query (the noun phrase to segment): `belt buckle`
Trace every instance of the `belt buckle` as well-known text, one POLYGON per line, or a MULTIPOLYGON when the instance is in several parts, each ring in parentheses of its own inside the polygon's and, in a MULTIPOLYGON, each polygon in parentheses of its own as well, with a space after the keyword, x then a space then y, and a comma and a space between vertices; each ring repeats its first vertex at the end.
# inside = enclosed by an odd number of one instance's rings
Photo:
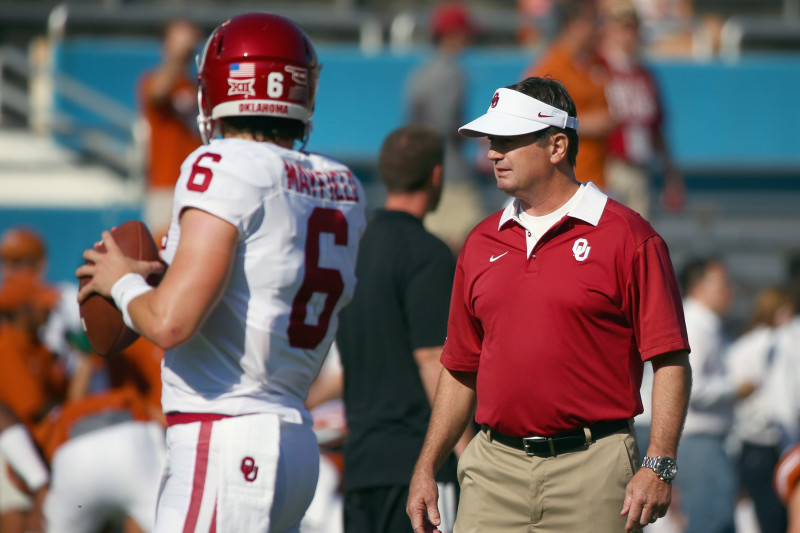
POLYGON ((522 438, 525 451, 528 456, 535 456, 536 454, 533 449, 534 445, 539 444, 543 442, 547 442, 549 447, 549 451, 551 456, 556 456, 553 439, 549 437, 537 436, 533 436, 531 437, 526 437, 522 438))

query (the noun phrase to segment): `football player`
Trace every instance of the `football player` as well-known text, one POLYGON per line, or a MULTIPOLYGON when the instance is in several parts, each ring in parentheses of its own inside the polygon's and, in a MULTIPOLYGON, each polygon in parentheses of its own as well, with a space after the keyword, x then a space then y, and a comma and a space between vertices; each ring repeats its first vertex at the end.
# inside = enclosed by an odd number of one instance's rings
POLYGON ((0 439, 0 532, 42 531, 42 505, 46 495, 49 473, 35 445, 30 433, 50 409, 64 401, 67 384, 64 366, 42 342, 38 334, 58 300, 60 294, 40 279, 37 273, 27 269, 20 269, 8 275, 0 286, 0 439))
MULTIPOLYGON (((71 369, 76 365, 85 341, 85 336, 81 325, 78 306, 75 301, 77 293, 77 284, 64 282, 55 286, 60 295, 57 305, 52 309, 47 322, 38 333, 43 343, 71 369)), ((0 277, 4 280, 20 272, 27 272, 45 281, 48 260, 46 247, 43 238, 37 230, 31 227, 14 226, 7 229, 0 237, 0 277)))
POLYGON ((129 383, 71 399, 52 411, 34 430, 34 436, 50 466, 50 484, 44 504, 47 533, 80 533, 117 530, 116 525, 124 520, 126 533, 150 532, 153 526, 159 484, 165 456, 163 427, 157 422, 152 420, 146 399, 134 384, 129 383))
POLYGON ((81 301, 94 291, 113 298, 129 326, 166 350, 162 376, 162 405, 167 417, 168 462, 156 516, 155 532, 194 531, 296 531, 316 487, 319 452, 309 413, 302 404, 334 337, 338 313, 354 292, 357 245, 365 225, 363 187, 346 166, 325 156, 300 151, 309 134, 320 65, 310 39, 291 20, 273 14, 249 13, 227 20, 212 33, 198 59, 200 127, 207 143, 184 160, 176 187, 170 227, 162 257, 169 266, 157 289, 146 284, 145 277, 161 268, 157 262, 138 262, 124 257, 108 231, 102 234, 107 254, 91 248, 83 254, 87 262, 75 274, 93 277, 78 294, 81 301))

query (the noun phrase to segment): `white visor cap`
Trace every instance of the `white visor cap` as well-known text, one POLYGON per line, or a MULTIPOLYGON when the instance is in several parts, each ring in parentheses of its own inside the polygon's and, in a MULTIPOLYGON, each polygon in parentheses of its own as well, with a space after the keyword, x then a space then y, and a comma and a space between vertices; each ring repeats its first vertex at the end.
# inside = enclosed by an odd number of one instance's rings
POLYGON ((542 130, 550 126, 562 128, 578 129, 578 119, 570 116, 564 111, 551 106, 517 91, 505 88, 500 88, 495 92, 490 106, 485 114, 458 129, 459 133, 467 137, 475 137, 492 136, 509 137, 522 135, 542 130))

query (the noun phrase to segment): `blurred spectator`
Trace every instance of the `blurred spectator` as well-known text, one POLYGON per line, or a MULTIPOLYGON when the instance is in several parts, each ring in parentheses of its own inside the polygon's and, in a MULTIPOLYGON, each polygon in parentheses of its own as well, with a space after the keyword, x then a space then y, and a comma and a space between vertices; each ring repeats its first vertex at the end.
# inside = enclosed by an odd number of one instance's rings
POLYGON ((0 530, 4 533, 43 533, 47 530, 43 511, 50 478, 48 469, 30 433, 30 428, 21 422, 7 405, 0 403, 0 530))
POLYGON ((164 354, 163 350, 144 337, 139 337, 135 342, 119 354, 111 358, 103 358, 95 354, 87 354, 83 356, 81 362, 70 376, 70 398, 77 398, 98 394, 108 390, 126 388, 134 388, 144 400, 149 418, 166 425, 166 420, 161 409, 161 363, 164 354))
POLYGON ((641 15, 644 27, 646 47, 649 54, 664 57, 692 57, 700 59, 707 59, 719 53, 721 31, 724 21, 720 15, 712 11, 706 12, 696 9, 694 0, 636 0, 636 7, 641 15))
POLYGON ((41 341, 38 334, 40 329, 47 321, 50 312, 58 302, 59 293, 29 272, 20 272, 4 279, 0 292, 0 313, 4 317, 0 324, 0 353, 2 368, 0 375, 0 401, 10 407, 22 422, 30 425, 40 420, 49 409, 63 400, 66 389, 66 375, 63 367, 41 341))
MULTIPOLYGON (((142 508, 153 512, 161 464, 137 460, 150 449, 133 437, 138 430, 128 431, 114 446, 117 454, 110 454, 108 444, 84 438, 69 443, 68 449, 90 449, 79 465, 74 453, 48 476, 39 449, 49 459, 67 438, 78 435, 74 427, 57 431, 61 438, 42 440, 62 411, 68 414, 78 408, 82 438, 89 429, 104 429, 108 412, 115 409, 103 400, 94 400, 95 410, 105 413, 87 424, 81 398, 87 394, 127 385, 149 395, 138 400, 148 420, 155 414, 157 420, 164 417, 160 411, 160 361, 162 352, 150 353, 140 340, 118 357, 107 362, 78 350, 70 352, 68 357, 57 358, 46 341, 59 348, 78 344, 87 352, 91 350, 82 335, 75 287, 66 286, 60 291, 45 284, 46 250, 42 238, 31 228, 11 228, 0 238, 3 284, 0 290, 0 310, 3 316, 0 338, 0 402, 5 407, 0 415, 0 455, 5 455, 12 471, 22 479, 18 484, 8 484, 6 462, 0 458, 0 510, 3 514, 2 531, 39 531, 42 526, 42 506, 53 499, 53 492, 47 492, 49 481, 59 482, 56 496, 65 494, 81 501, 80 508, 70 504, 61 509, 79 509, 79 516, 100 522, 109 516, 101 511, 114 502, 109 484, 100 487, 91 477, 96 474, 109 482, 119 496, 128 493, 132 499, 149 497, 141 488, 126 490, 133 481, 149 474, 153 482, 149 501, 145 501, 142 508), (122 453, 124 447, 140 450, 138 455, 122 453), (116 464, 116 470, 98 460, 99 456, 116 464), (62 410, 60 406, 66 397, 70 403, 62 410), (125 465, 135 471, 136 475, 118 466, 125 465), (95 497, 86 497, 87 491, 93 490, 95 497), (69 360, 69 373, 63 363, 69 360), (85 468, 89 462, 95 469, 85 468), (31 433, 40 447, 35 446, 31 433)), ((49 522, 49 531, 93 531, 89 524, 61 515, 49 522)), ((79 418, 69 415, 70 424, 79 418)))
POLYGON ((734 433, 742 445, 738 460, 738 469, 741 485, 753 502, 761 532, 784 531, 787 527, 785 510, 772 489, 772 475, 780 455, 780 431, 772 415, 768 392, 763 385, 774 360, 777 338, 775 329, 791 320, 792 308, 790 295, 785 291, 775 288, 765 288, 758 294, 750 323, 745 333, 730 346, 728 353, 728 363, 732 378, 737 386, 752 381, 757 387, 752 395, 736 404, 734 412, 734 433))
POLYGON ((144 338, 140 339, 112 359, 103 359, 96 355, 84 355, 70 379, 69 396, 65 403, 49 411, 47 416, 33 428, 33 435, 51 469, 49 490, 44 503, 44 513, 48 526, 48 533, 80 533, 88 531, 102 531, 123 526, 126 533, 150 531, 153 526, 159 483, 165 455, 164 428, 166 422, 160 408, 160 367, 163 351, 144 338))
POLYGON ((694 4, 693 0, 635 0, 637 9, 641 16, 646 43, 649 51, 656 55, 673 56, 679 55, 688 56, 692 53, 694 4))
POLYGON ((144 74, 139 83, 140 104, 141 110, 148 127, 149 140, 147 154, 148 169, 147 176, 147 202, 145 208, 145 220, 155 236, 164 235, 171 215, 172 195, 184 159, 202 143, 197 125, 198 106, 197 101, 197 87, 194 74, 189 71, 201 36, 200 30, 191 23, 184 20, 175 20, 168 24, 164 33, 162 61, 158 67, 144 74))
POLYGON ((557 9, 556 4, 562 0, 517 0, 517 10, 519 17, 519 26, 517 30, 517 38, 521 46, 532 49, 537 49, 546 43, 550 42, 554 36, 556 28, 555 14, 557 9))
MULTIPOLYGON (((345 445, 345 531, 385 533, 410 531, 410 523, 405 511, 411 472, 421 449, 431 412, 431 406, 442 366, 439 361, 445 337, 455 261, 443 242, 425 231, 422 222, 428 212, 435 209, 442 189, 443 138, 436 131, 422 126, 407 126, 391 133, 384 142, 379 155, 379 174, 388 191, 385 206, 374 214, 361 240, 356 271, 359 280, 352 302, 343 310, 337 337, 344 373, 344 395, 349 439, 345 445)), ((451 531, 456 508, 456 462, 452 454, 439 471, 440 495, 439 507, 443 518, 442 531, 451 531)))
POLYGON ((800 491, 796 490, 800 481, 800 285, 795 278, 792 288, 794 314, 790 322, 778 329, 775 350, 774 361, 764 386, 768 393, 775 417, 781 428, 782 447, 785 451, 774 472, 774 487, 780 499, 787 506, 788 520, 788 533, 800 533, 800 491))
POLYGON ((66 379, 63 367, 39 340, 38 332, 47 320, 50 311, 58 302, 58 293, 46 285, 30 270, 21 270, 5 277, 0 288, 0 409, 0 530, 4 533, 21 533, 25 531, 43 531, 42 507, 49 477, 47 470, 30 436, 30 430, 53 407, 63 401, 66 389, 66 379), (17 475, 21 482, 14 482, 17 475))
POLYGON ((765 388, 772 411, 781 431, 781 448, 784 450, 800 442, 800 283, 795 282, 791 287, 792 293, 794 314, 791 320, 776 331, 776 339, 773 363, 765 382, 765 388))
POLYGON ((44 506, 49 533, 82 533, 102 530, 103 525, 119 523, 121 517, 127 517, 126 533, 150 532, 153 527, 160 479, 166 452, 162 425, 150 418, 151 411, 145 399, 134 386, 122 386, 69 401, 51 413, 46 422, 36 428, 37 439, 51 465, 51 482, 44 506))
MULTIPOLYGON (((56 305, 51 311, 47 322, 39 332, 39 336, 49 350, 61 358, 70 370, 77 362, 79 352, 90 350, 81 324, 77 299, 77 284, 64 282, 54 287, 59 293, 56 305)), ((6 230, 0 238, 0 273, 3 279, 18 272, 27 272, 44 281, 47 265, 47 252, 44 240, 36 229, 16 225, 6 230)))
POLYGON ((445 145, 444 176, 448 183, 437 212, 426 218, 425 223, 427 229, 441 238, 457 253, 467 234, 484 215, 484 204, 478 191, 477 176, 475 170, 464 155, 464 138, 458 134, 458 129, 463 123, 467 84, 466 74, 458 61, 462 53, 470 43, 477 30, 466 5, 458 2, 439 4, 431 13, 430 30, 435 46, 435 53, 430 59, 411 73, 406 88, 407 123, 427 126, 436 130, 444 137, 445 145))
POLYGON ((159 483, 165 455, 164 428, 166 421, 160 407, 160 365, 164 351, 141 337, 127 349, 113 358, 104 359, 96 355, 84 355, 70 379, 70 394, 67 402, 49 412, 47 417, 33 429, 33 434, 51 468, 50 487, 44 507, 49 533, 79 533, 87 531, 102 531, 104 527, 118 527, 125 520, 125 533, 134 533, 152 530, 159 483))
POLYGON ((561 32, 553 43, 523 77, 537 76, 557 79, 564 84, 575 102, 579 124, 578 131, 580 146, 576 168, 576 177, 582 182, 591 181, 601 189, 606 190, 605 167, 607 136, 616 125, 609 110, 605 92, 605 85, 608 75, 597 53, 600 23, 599 15, 594 0, 565 0, 559 7, 561 32))
POLYGON ((639 18, 631 0, 611 0, 607 4, 604 13, 605 24, 600 52, 609 74, 606 86, 606 95, 612 115, 617 120, 617 126, 608 136, 608 152, 605 166, 607 191, 610 195, 638 212, 645 218, 649 218, 651 202, 651 174, 657 162, 661 163, 665 181, 662 201, 664 206, 670 210, 676 210, 682 207, 684 199, 683 178, 674 165, 662 129, 664 117, 657 81, 640 58, 640 35, 639 18))
POLYGON ((718 259, 697 259, 689 262, 683 269, 679 278, 685 299, 684 308, 687 331, 691 350, 690 361, 692 369, 693 383, 685 425, 678 452, 680 472, 675 481, 680 492, 681 510, 687 520, 686 533, 732 533, 734 529, 734 509, 737 487, 735 470, 726 452, 725 440, 732 426, 734 402, 749 396, 754 390, 753 382, 746 381, 737 385, 727 371, 724 357, 726 346, 721 320, 728 312, 732 301, 733 291, 726 266, 718 259))
POLYGON ((41 237, 34 229, 19 226, 7 229, 0 238, 0 274, 3 280, 19 271, 29 271, 41 276, 44 271, 46 264, 46 251, 44 243, 41 237))

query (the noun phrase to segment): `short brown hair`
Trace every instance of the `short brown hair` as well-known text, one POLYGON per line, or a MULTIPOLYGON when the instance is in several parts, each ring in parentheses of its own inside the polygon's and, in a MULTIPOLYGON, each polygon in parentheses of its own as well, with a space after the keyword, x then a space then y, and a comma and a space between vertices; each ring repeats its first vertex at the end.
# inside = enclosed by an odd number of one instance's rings
POLYGON ((380 151, 378 166, 380 177, 389 192, 411 192, 423 189, 435 167, 442 164, 444 156, 444 140, 442 135, 429 127, 418 125, 409 125, 397 129, 390 133, 384 141, 380 151))
MULTIPOLYGON (((577 109, 563 82, 552 78, 530 77, 505 88, 516 91, 564 111, 571 117, 577 117, 577 109)), ((558 133, 563 133, 568 137, 567 160, 570 166, 574 168, 576 166, 579 146, 579 138, 577 130, 572 128, 561 128, 554 126, 550 126, 541 131, 541 135, 537 139, 547 139, 558 133)))
POLYGON ((228 116, 220 118, 220 125, 223 135, 251 134, 256 141, 276 141, 280 139, 302 140, 305 134, 305 126, 300 120, 279 117, 249 115, 245 116, 228 116))

